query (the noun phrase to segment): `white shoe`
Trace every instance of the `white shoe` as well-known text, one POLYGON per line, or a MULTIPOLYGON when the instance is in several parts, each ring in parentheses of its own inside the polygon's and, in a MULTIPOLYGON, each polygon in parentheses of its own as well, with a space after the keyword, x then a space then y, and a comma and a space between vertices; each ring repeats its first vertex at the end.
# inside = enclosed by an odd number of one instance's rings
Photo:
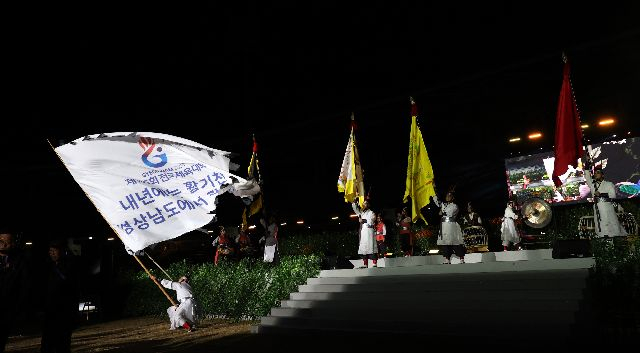
POLYGON ((465 262, 464 258, 461 258, 460 261, 461 264, 465 264, 465 262))

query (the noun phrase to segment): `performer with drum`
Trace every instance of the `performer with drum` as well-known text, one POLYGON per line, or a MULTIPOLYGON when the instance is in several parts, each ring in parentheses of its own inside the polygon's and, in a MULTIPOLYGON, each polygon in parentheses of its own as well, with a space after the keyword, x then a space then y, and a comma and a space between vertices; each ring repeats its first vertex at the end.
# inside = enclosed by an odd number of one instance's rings
POLYGON ((433 196, 433 200, 436 205, 441 208, 440 213, 442 217, 440 233, 438 238, 437 243, 441 248, 445 260, 444 264, 451 264, 450 257, 454 252, 460 259, 460 263, 465 263, 464 259, 465 251, 463 237, 460 226, 456 220, 459 210, 458 206, 454 202, 454 196, 453 191, 449 191, 446 196, 446 202, 440 202, 437 195, 433 196))
POLYGON ((214 264, 217 265, 220 259, 226 259, 232 256, 234 252, 233 243, 232 245, 231 239, 227 236, 226 231, 223 226, 219 226, 219 236, 212 242, 212 246, 217 247, 214 260, 214 264))
POLYGON ((478 213, 474 209, 470 201, 467 206, 467 213, 463 219, 463 223, 465 227, 463 231, 465 242, 468 249, 477 246, 486 244, 486 232, 482 226, 482 221, 478 213))
POLYGON ((615 186, 612 182, 604 180, 604 174, 600 165, 596 167, 592 177, 590 170, 587 168, 585 163, 584 175, 588 185, 594 197, 594 211, 595 231, 598 237, 607 237, 626 236, 627 232, 620 223, 613 205, 613 200, 616 196, 615 186))
POLYGON ((249 257, 253 254, 253 248, 249 237, 246 233, 246 231, 243 227, 243 225, 238 226, 239 233, 235 240, 237 246, 239 251, 240 258, 249 257))

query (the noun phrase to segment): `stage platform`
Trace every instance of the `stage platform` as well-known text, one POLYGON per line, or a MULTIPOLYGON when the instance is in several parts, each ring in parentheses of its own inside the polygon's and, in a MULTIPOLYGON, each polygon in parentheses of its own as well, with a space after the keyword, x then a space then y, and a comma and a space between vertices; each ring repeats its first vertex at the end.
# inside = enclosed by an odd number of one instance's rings
POLYGON ((467 254, 465 264, 442 264, 442 256, 437 255, 381 259, 385 267, 330 270, 321 271, 318 277, 309 279, 277 307, 272 308, 270 315, 262 318, 260 324, 252 329, 256 333, 385 332, 453 336, 463 334, 467 336, 499 337, 504 334, 504 327, 512 327, 516 331, 534 331, 539 334, 561 337, 575 331, 586 314, 581 311, 588 269, 594 266, 594 258, 551 259, 550 249, 467 254))
MULTIPOLYGON (((552 259, 552 249, 539 249, 537 250, 530 250, 508 251, 496 252, 470 253, 465 255, 465 263, 479 263, 517 261, 538 260, 548 260, 552 259)), ((377 267, 401 267, 430 265, 438 265, 444 263, 444 256, 435 254, 434 255, 386 258, 382 258, 378 260, 377 267)), ((363 262, 361 259, 349 260, 354 266, 354 268, 363 267, 363 262)), ((451 259, 452 264, 460 264, 459 258, 454 255, 451 259)), ((374 263, 369 259, 369 267, 372 268, 374 263)))

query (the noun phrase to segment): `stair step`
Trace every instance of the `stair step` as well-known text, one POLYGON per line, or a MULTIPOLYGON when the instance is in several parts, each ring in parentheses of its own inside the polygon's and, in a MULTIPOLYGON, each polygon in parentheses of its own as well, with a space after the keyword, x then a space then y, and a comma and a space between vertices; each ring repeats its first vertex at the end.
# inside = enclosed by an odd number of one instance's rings
MULTIPOLYGON (((389 300, 389 292, 295 292, 290 294, 290 300, 328 300, 332 301, 349 300, 363 300, 361 301, 376 300, 385 301, 389 300)), ((525 302, 529 300, 565 300, 580 299, 583 295, 581 290, 573 289, 558 290, 550 289, 540 290, 514 291, 509 294, 508 298, 513 301, 518 301, 525 302)), ((481 300, 494 299, 500 297, 496 291, 484 290, 477 290, 471 294, 463 292, 446 292, 446 298, 453 300, 481 300)), ((401 298, 406 301, 422 300, 426 303, 443 297, 443 292, 433 291, 414 291, 410 292, 402 293, 401 298)))
MULTIPOLYGON (((510 326, 514 323, 503 322, 498 325, 491 325, 482 320, 472 322, 460 317, 454 320, 412 321, 396 321, 392 322, 380 320, 346 320, 318 318, 283 317, 270 316, 261 318, 261 322, 258 332, 263 333, 289 333, 293 330, 304 330, 308 332, 318 331, 357 332, 377 332, 437 335, 499 337, 504 335, 504 329, 496 329, 498 326, 502 328, 510 326)), ((571 332, 571 325, 567 322, 546 322, 542 325, 536 321, 521 320, 514 328, 517 332, 533 332, 537 335, 563 336, 571 332)))
MULTIPOLYGON (((486 300, 481 300, 465 298, 452 299, 446 298, 440 298, 429 300, 427 304, 431 310, 441 310, 441 308, 448 308, 445 310, 464 311, 502 311, 506 310, 524 312, 544 310, 575 311, 579 309, 579 304, 577 299, 570 300, 570 299, 561 300, 557 299, 537 300, 529 300, 525 302, 518 300, 510 300, 497 298, 493 297, 486 300)), ((415 297, 416 300, 407 300, 403 296, 402 300, 390 300, 378 301, 362 300, 356 297, 352 300, 337 300, 327 301, 319 300, 285 300, 281 302, 281 308, 289 308, 327 310, 339 309, 340 310, 347 310, 355 308, 365 308, 370 309, 374 304, 376 311, 381 310, 391 309, 400 311, 405 310, 414 310, 416 306, 424 303, 424 299, 415 297)))

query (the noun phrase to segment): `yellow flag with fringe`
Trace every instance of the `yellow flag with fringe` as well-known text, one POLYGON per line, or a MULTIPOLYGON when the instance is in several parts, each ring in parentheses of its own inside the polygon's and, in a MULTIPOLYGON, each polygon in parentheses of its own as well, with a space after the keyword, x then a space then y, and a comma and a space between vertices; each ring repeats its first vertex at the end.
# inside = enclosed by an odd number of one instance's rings
POLYGON ((364 187, 362 171, 358 154, 355 136, 355 126, 354 117, 352 113, 352 123, 350 136, 345 153, 338 180, 338 191, 344 194, 345 201, 350 203, 356 200, 362 208, 364 201, 364 187))
POLYGON ((415 222, 420 218, 427 223, 420 210, 429 204, 431 196, 435 196, 434 175, 432 167, 421 132, 417 123, 417 108, 414 101, 411 98, 412 112, 412 119, 409 148, 407 173, 406 182, 406 188, 403 201, 407 202, 408 198, 411 198, 412 210, 412 221, 415 222))

